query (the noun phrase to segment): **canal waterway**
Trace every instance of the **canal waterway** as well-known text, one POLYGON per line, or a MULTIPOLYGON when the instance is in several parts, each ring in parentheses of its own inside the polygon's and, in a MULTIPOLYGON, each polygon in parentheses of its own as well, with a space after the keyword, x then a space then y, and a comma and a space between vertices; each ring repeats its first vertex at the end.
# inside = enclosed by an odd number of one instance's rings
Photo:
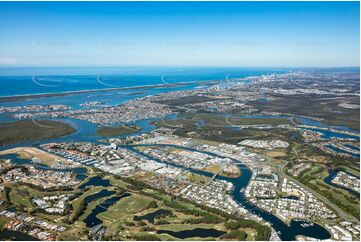
MULTIPOLYGON (((237 165, 242 171, 242 176, 235 178, 230 178, 218 175, 216 179, 224 180, 232 183, 234 188, 231 194, 235 201, 250 212, 260 217, 267 222, 269 222, 282 240, 295 240, 297 235, 301 235, 318 239, 329 239, 331 236, 329 232, 319 224, 314 223, 309 226, 301 226, 308 221, 298 220, 292 220, 290 224, 288 225, 279 218, 274 215, 259 208, 247 200, 247 199, 244 195, 244 190, 247 186, 251 178, 252 174, 250 169, 239 161, 233 159, 237 165)), ((150 159, 172 166, 182 168, 190 171, 196 174, 202 175, 211 178, 214 174, 204 171, 185 167, 181 165, 170 162, 160 160, 144 153, 134 148, 138 146, 156 146, 173 147, 203 153, 217 157, 226 158, 210 152, 201 151, 186 147, 175 145, 153 144, 145 145, 124 146, 120 146, 131 150, 150 159)))
MULTIPOLYGON (((353 195, 359 199, 360 199, 360 193, 357 192, 349 188, 342 186, 339 185, 332 182, 332 181, 337 175, 341 170, 336 170, 338 169, 329 171, 329 175, 324 179, 324 182, 334 187, 342 189, 349 192, 353 195)), ((351 176, 356 177, 350 173, 343 171, 344 172, 351 176)), ((359 178, 358 176, 357 178, 359 178)))
MULTIPOLYGON (((252 174, 249 168, 240 161, 234 161, 242 171, 242 175, 237 178, 229 178, 218 175, 216 179, 226 180, 232 183, 234 187, 232 195, 236 202, 252 213, 257 215, 272 225, 282 240, 294 240, 298 234, 319 239, 326 239, 330 238, 330 233, 324 228, 316 223, 309 226, 301 226, 306 222, 301 220, 294 220, 288 225, 274 215, 267 212, 257 207, 248 201, 245 197, 243 191, 247 186, 252 174)), ((189 90, 202 87, 200 84, 189 83, 178 87, 148 88, 144 88, 135 93, 133 89, 128 91, 122 90, 118 90, 106 92, 101 91, 93 93, 85 93, 61 97, 53 97, 41 98, 11 102, 4 102, 0 105, 7 106, 40 105, 47 104, 63 104, 71 106, 73 110, 84 109, 80 104, 93 101, 104 101, 105 105, 118 105, 132 99, 171 91, 184 90, 189 90)), ((57 120, 66 122, 76 128, 76 132, 70 135, 63 137, 41 141, 31 142, 25 142, 13 145, 1 146, 0 150, 3 150, 20 146, 37 146, 41 144, 53 142, 73 142, 71 141, 91 142, 100 144, 99 139, 103 138, 96 134, 97 125, 86 121, 67 118, 58 118, 57 120)), ((343 126, 329 126, 325 125, 320 122, 305 118, 296 118, 303 124, 322 128, 327 127, 337 130, 355 133, 355 135, 348 135, 321 129, 313 128, 312 131, 316 131, 322 133, 323 137, 328 138, 334 137, 355 139, 359 141, 359 131, 353 130, 343 126)), ((106 210, 117 201, 124 197, 131 195, 125 192, 125 194, 108 199, 102 204, 97 205, 88 217, 84 221, 88 227, 94 227, 102 222, 96 216, 106 210)), ((141 120, 134 123, 143 129, 130 135, 136 135, 153 130, 155 127, 149 123, 153 120, 141 120)), ((150 157, 148 158, 177 167, 181 167, 200 175, 212 177, 212 173, 184 167, 170 162, 166 162, 150 157)), ((108 183, 103 180, 98 178, 90 179, 83 187, 94 185, 107 187, 108 183)), ((242 115, 243 118, 289 118, 292 116, 250 115, 242 115)), ((0 121, 13 121, 16 120, 10 117, 11 113, 0 114, 0 121)), ((9 157, 16 162, 24 162, 16 156, 9 156, 1 156, 0 158, 4 158, 9 157)), ((147 155, 134 149, 134 146, 124 146, 124 147, 147 157, 147 155)), ((194 236, 186 237, 195 233, 187 231, 185 235, 180 235, 174 236, 187 236, 183 238, 195 237, 194 236)), ((79 176, 84 175, 83 171, 72 169, 79 176)), ((42 165, 38 165, 38 169, 54 169, 42 165)), ((194 150, 189 148, 178 146, 173 146, 182 149, 194 150)), ((221 156, 208 152, 202 152, 215 156, 221 156)), ((200 122, 198 125, 202 126, 204 123, 200 122)), ((83 181, 86 177, 81 177, 83 181)), ((203 151, 196 150, 198 153, 203 151)))
POLYGON ((62 169, 58 168, 53 168, 46 165, 42 163, 36 163, 29 159, 24 159, 20 158, 18 154, 8 154, 4 155, 0 155, 0 159, 2 159, 6 160, 10 159, 11 161, 14 165, 33 165, 36 169, 41 170, 50 170, 60 172, 72 172, 76 174, 76 179, 81 180, 86 179, 87 177, 87 169, 83 167, 67 168, 62 169))

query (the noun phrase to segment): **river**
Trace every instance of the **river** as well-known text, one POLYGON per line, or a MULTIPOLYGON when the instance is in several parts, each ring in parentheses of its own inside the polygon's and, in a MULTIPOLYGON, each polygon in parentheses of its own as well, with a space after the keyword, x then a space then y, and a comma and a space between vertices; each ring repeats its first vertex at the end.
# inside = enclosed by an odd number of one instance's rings
MULTIPOLYGON (((337 170, 333 170, 329 171, 329 175, 324 179, 324 182, 334 187, 339 188, 345 190, 349 192, 357 198, 360 199, 360 193, 357 192, 349 188, 342 186, 339 185, 332 182, 332 181, 336 176, 339 171, 342 171, 341 170, 337 170)), ((351 176, 356 177, 350 173, 343 171, 351 176)))
MULTIPOLYGON (((307 226, 301 226, 309 221, 297 220, 292 220, 289 226, 283 222, 283 221, 274 215, 263 210, 252 204, 245 198, 243 190, 246 188, 251 178, 252 174, 250 169, 239 161, 232 159, 242 171, 242 176, 235 178, 230 178, 222 176, 217 176, 216 179, 224 180, 232 183, 234 187, 232 191, 232 195, 235 201, 252 213, 257 215, 271 224, 282 240, 295 240, 297 235, 302 235, 319 239, 330 239, 330 233, 326 229, 319 225, 314 223, 313 225, 307 226)), ((139 146, 165 146, 171 147, 204 153, 210 155, 217 157, 224 158, 223 156, 220 156, 210 152, 201 151, 186 147, 175 145, 153 144, 145 145, 135 145, 131 146, 127 145, 119 147, 127 148, 135 152, 148 158, 168 165, 185 169, 197 174, 210 177, 214 174, 204 171, 185 167, 181 165, 170 162, 163 161, 148 155, 133 148, 139 146)))
MULTIPOLYGON (((241 161, 234 161, 242 171, 242 175, 237 178, 230 178, 217 176, 217 179, 225 180, 231 182, 234 187, 232 193, 233 199, 250 212, 255 214, 269 222, 279 235, 282 240, 294 240, 298 234, 319 239, 326 239, 330 238, 330 233, 324 228, 316 223, 311 226, 302 226, 306 221, 293 221, 288 225, 274 215, 267 212, 255 206, 246 199, 242 191, 247 187, 252 174, 249 168, 241 163, 241 161)), ((137 97, 142 97, 149 95, 178 90, 189 90, 200 86, 195 84, 186 84, 182 87, 170 88, 155 88, 143 89, 137 94, 133 94, 129 91, 113 91, 105 93, 100 92, 96 93, 86 93, 63 97, 42 98, 16 102, 12 103, 1 103, 6 106, 38 104, 56 104, 60 103, 69 105, 74 109, 81 109, 80 104, 86 101, 94 101, 101 100, 107 96, 106 105, 116 105, 137 97), (119 94, 123 97, 119 101, 119 94)), ((86 121, 67 118, 59 118, 58 120, 67 122, 78 130, 74 133, 67 136, 48 140, 32 142, 25 142, 20 144, 3 146, 0 149, 3 150, 20 146, 37 146, 40 144, 54 142, 69 142, 74 141, 91 142, 100 144, 99 139, 103 138, 96 134, 97 125, 86 121)), ((103 207, 110 207, 99 204, 95 209, 89 218, 86 219, 89 226, 93 226, 100 223, 96 217, 96 214, 107 210, 103 207)), ((150 125, 150 120, 141 120, 134 123, 143 129, 130 135, 135 135, 151 131, 156 127, 150 125)), ((335 132, 319 130, 327 138, 334 137, 352 138, 358 140, 360 139, 357 135, 342 135, 335 132)), ((210 177, 214 175, 207 172, 184 167, 170 162, 165 162, 169 165, 184 168, 198 174, 210 177)), ((307 118, 298 118, 303 124, 321 127, 327 127, 321 123, 307 118)), ((0 114, 0 121, 13 121, 14 119, 8 117, 9 113, 0 114)), ((280 116, 253 115, 243 116, 242 117, 277 118, 280 116)), ((341 131, 357 132, 346 127, 331 127, 341 131)), ((148 156, 136 150, 131 146, 123 146, 144 156, 148 156)), ((105 201, 108 205, 122 197, 114 197, 112 201, 105 201)), ((182 149, 194 150, 187 147, 173 146, 182 149)), ((202 152, 215 156, 221 156, 207 152, 202 152)), ((148 157, 154 160, 165 163, 152 157, 148 157)), ((285 116, 286 119, 292 116, 285 116)), ((49 169, 47 166, 42 169, 49 169)), ((75 173, 82 174, 79 171, 75 173)))

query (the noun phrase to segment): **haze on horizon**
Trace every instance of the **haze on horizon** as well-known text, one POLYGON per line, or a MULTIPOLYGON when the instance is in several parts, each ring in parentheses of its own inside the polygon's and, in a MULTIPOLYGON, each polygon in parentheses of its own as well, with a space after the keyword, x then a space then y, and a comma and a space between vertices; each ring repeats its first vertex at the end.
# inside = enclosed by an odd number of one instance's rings
POLYGON ((0 2, 0 67, 33 66, 249 66, 326 67, 359 66, 360 62, 360 10, 359 2, 0 2))

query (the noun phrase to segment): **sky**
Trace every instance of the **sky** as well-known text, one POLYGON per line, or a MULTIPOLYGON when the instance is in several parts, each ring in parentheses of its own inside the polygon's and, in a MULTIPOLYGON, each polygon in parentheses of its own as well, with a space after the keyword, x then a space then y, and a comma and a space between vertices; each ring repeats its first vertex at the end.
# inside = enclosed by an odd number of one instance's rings
POLYGON ((215 66, 254 67, 327 67, 360 66, 360 9, 359 2, 0 2, 0 67, 15 66, 215 66))

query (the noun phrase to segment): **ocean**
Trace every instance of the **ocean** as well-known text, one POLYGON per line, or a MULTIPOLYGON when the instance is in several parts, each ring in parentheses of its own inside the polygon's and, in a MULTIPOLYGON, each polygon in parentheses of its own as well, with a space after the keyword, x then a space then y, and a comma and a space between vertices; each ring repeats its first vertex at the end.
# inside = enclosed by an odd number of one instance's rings
POLYGON ((144 67, 84 67, 54 68, 50 67, 38 68, 22 67, 24 68, 0 68, 0 96, 26 95, 48 93, 55 93, 88 90, 97 90, 113 88, 119 88, 172 84, 183 82, 188 83, 212 80, 222 80, 267 74, 274 73, 286 73, 289 69, 256 68, 198 68, 144 67))

